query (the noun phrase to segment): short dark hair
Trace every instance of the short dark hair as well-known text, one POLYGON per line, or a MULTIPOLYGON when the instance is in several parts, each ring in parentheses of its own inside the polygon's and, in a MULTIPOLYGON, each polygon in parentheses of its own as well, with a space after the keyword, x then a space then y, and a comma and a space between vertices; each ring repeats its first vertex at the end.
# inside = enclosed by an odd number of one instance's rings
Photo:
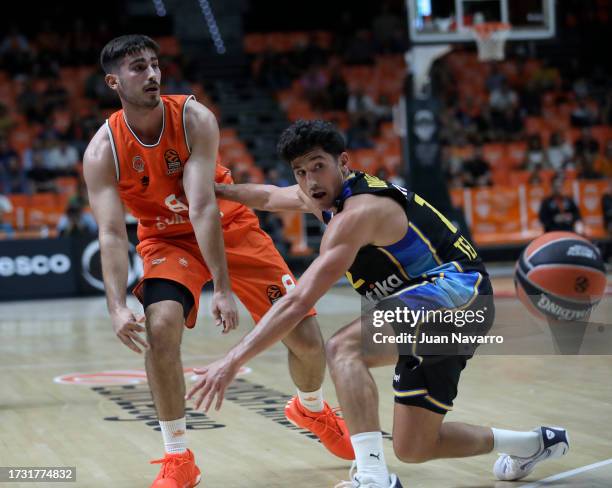
POLYGON ((340 132, 332 123, 322 120, 298 120, 285 130, 281 134, 277 148, 279 154, 282 159, 288 162, 292 161, 296 158, 305 154, 318 147, 337 158, 340 154, 346 150, 346 143, 344 137, 340 132))
POLYGON ((156 55, 159 55, 160 49, 159 45, 152 39, 145 35, 134 34, 130 35, 126 35, 114 38, 105 45, 100 54, 100 63, 106 74, 113 72, 117 67, 122 59, 127 55, 133 54, 142 51, 146 49, 150 49, 154 51, 156 55))

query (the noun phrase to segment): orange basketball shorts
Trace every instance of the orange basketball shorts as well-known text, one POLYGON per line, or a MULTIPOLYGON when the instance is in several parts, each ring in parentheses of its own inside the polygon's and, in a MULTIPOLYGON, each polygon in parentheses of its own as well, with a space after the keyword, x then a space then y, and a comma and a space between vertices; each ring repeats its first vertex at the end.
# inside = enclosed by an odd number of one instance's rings
MULTIPOLYGON (((259 221, 252 211, 246 209, 239 213, 223 228, 226 256, 232 289, 257 323, 275 302, 296 286, 296 280, 284 260, 275 247, 273 241, 259 226, 259 221)), ((213 278, 203 259, 194 234, 186 236, 168 239, 154 238, 146 239, 138 245, 137 250, 142 258, 144 271, 143 277, 133 290, 134 295, 142 302, 143 284, 146 279, 153 278, 167 279, 180 283, 190 291, 194 299, 194 306, 187 316, 186 326, 190 328, 194 327, 199 307, 199 299, 203 285, 213 278)), ((317 315, 313 308, 307 316, 317 315)))

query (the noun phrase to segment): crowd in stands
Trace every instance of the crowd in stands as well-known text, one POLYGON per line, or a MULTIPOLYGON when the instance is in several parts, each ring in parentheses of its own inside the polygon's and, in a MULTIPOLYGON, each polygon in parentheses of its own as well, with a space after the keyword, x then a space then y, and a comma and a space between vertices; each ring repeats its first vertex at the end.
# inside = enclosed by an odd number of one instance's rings
POLYGON ((456 188, 509 183, 508 176, 513 172, 522 172, 523 182, 540 183, 545 179, 548 183, 554 174, 568 172, 571 176, 584 179, 612 178, 612 88, 609 83, 561 72, 543 59, 537 60, 514 56, 504 62, 478 63, 473 53, 459 51, 452 53, 435 64, 432 75, 436 89, 443 101, 444 108, 440 114, 445 173, 450 186, 456 188))
POLYGON ((353 151, 356 166, 386 178, 394 178, 402 182, 399 172, 399 142, 391 127, 392 107, 398 100, 403 87, 405 72, 403 54, 407 48, 406 30, 398 12, 393 12, 386 2, 368 29, 354 29, 350 13, 346 12, 339 20, 339 25, 332 35, 328 32, 260 34, 248 34, 245 40, 246 51, 252 55, 253 75, 258 84, 275 95, 287 113, 289 120, 316 118, 324 118, 337 124, 345 133, 348 148, 353 151))
MULTIPOLYGON (((532 59, 518 49, 503 62, 479 63, 473 49, 459 48, 435 63, 432 72, 432 86, 444 105, 438 116, 444 169, 450 188, 549 182, 555 173, 564 172, 568 178, 612 178, 612 90, 606 79, 562 71, 545 59, 532 59)), ((79 207, 87 207, 87 201, 68 203, 70 195, 80 193, 80 164, 85 147, 108 114, 118 108, 117 96, 107 88, 97 62, 100 49, 113 35, 103 23, 93 31, 77 20, 68 34, 58 34, 50 23, 30 38, 13 28, 0 41, 0 193, 18 195, 56 194, 66 210, 63 224, 81 221, 79 207)), ((334 122, 344 131, 354 166, 402 185, 400 143, 392 124, 392 108, 404 90, 406 70, 403 58, 408 42, 402 16, 384 3, 368 29, 355 29, 349 11, 339 18, 335 32, 289 32, 245 35, 245 49, 251 60, 253 82, 275 96, 290 121, 300 118, 324 118, 334 122)), ((193 93, 207 104, 201 84, 187 78, 176 40, 168 38, 162 46, 163 91, 167 93, 193 93)), ((274 168, 258 173, 231 161, 235 182, 262 181, 283 186, 290 183, 274 168)), ((234 129, 223 127, 221 145, 222 156, 241 143, 234 129)), ((282 237, 282 223, 276 217, 261 214, 267 228, 283 246, 290 246, 282 237)), ((11 208, 0 205, 0 233, 10 225, 11 208)), ((242 144, 239 154, 250 160, 242 144)), ((37 226, 26 218, 25 226, 37 226)))
MULTIPOLYGON (((108 115, 120 107, 116 96, 106 85, 98 60, 101 49, 115 34, 102 22, 94 29, 77 19, 67 32, 46 21, 37 34, 28 37, 14 27, 0 40, 0 194, 11 196, 3 199, 0 215, 0 237, 14 236, 16 227, 26 237, 62 235, 77 230, 93 231, 95 223, 87 211, 88 204, 82 181, 82 157, 88 143, 108 115), (11 205, 11 199, 20 203, 11 205)), ((165 71, 164 88, 167 93, 192 93, 192 85, 184 80, 176 50, 176 39, 161 39, 169 42, 163 46, 170 56, 163 55, 160 60, 165 71)))

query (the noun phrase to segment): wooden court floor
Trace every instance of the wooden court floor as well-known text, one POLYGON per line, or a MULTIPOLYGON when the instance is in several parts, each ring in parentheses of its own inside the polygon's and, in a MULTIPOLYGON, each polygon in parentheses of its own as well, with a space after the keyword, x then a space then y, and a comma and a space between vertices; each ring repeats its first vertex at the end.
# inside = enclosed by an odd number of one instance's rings
MULTIPOLYGON (((0 303, 0 466, 76 466, 76 483, 0 483, 0 486, 102 487, 125 488, 148 487, 159 469, 147 461, 161 457, 163 448, 143 372, 142 358, 121 345, 112 333, 103 298, 0 303)), ((407 465, 395 460, 390 441, 386 441, 386 457, 393 471, 399 474, 405 487, 611 487, 612 483, 612 350, 609 355, 587 356, 478 356, 471 360, 462 377, 454 410, 447 419, 507 428, 530 429, 542 424, 566 426, 572 439, 571 449, 567 457, 539 465, 529 478, 517 483, 495 482, 491 470, 496 455, 407 465)), ((332 457, 314 440, 285 421, 282 408, 294 389, 287 372, 285 348, 278 345, 253 361, 230 389, 222 411, 205 415, 188 409, 189 441, 203 474, 203 488, 330 488, 348 476, 349 463, 332 457)), ((206 315, 202 313, 197 327, 184 335, 183 358, 186 368, 203 365, 222 355, 252 324, 245 312, 238 332, 223 338, 206 315)), ((330 292, 318 305, 319 319, 325 338, 358 314, 360 302, 351 290, 341 287, 330 292)), ((383 429, 390 433, 392 422, 391 368, 380 368, 373 373, 380 389, 380 409, 383 429)), ((503 298, 497 301, 498 317, 515 317, 524 311, 515 299, 503 298)), ((609 324, 612 310, 609 296, 592 318, 609 324)), ((336 404, 333 385, 327 377, 324 387, 325 397, 336 404)), ((496 289, 511 289, 508 279, 496 282, 496 289)), ((205 308, 210 297, 204 296, 202 304, 205 308)))

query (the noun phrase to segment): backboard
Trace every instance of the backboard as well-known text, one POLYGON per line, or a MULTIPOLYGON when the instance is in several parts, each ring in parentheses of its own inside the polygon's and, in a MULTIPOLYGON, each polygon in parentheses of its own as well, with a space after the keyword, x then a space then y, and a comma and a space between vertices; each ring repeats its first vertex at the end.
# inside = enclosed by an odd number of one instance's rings
POLYGON ((419 44, 465 42, 473 41, 473 37, 468 28, 473 25, 484 22, 501 22, 513 25, 508 40, 548 39, 555 36, 555 0, 406 0, 408 8, 409 26, 409 32, 412 42, 419 44))

